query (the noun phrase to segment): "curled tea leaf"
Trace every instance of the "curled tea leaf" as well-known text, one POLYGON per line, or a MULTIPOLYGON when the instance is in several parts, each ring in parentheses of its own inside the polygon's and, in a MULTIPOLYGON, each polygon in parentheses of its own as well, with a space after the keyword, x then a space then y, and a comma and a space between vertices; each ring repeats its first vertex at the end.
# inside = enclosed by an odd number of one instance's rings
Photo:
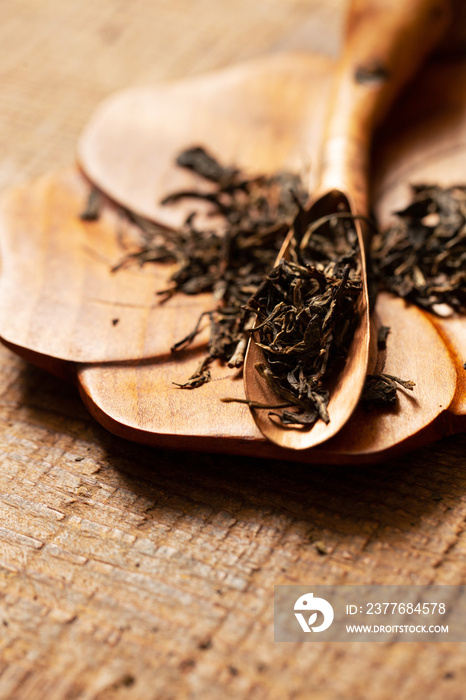
POLYGON ((383 406, 389 405, 394 406, 397 402, 397 393, 401 387, 412 391, 415 385, 414 381, 401 379, 393 375, 381 373, 376 375, 367 375, 361 399, 361 403, 369 410, 376 406, 383 406))

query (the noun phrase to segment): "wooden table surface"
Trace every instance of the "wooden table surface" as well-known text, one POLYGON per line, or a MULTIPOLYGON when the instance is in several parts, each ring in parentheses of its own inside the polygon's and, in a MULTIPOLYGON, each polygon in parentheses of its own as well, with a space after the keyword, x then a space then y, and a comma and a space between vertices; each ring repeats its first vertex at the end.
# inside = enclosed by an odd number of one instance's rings
MULTIPOLYGON (((273 644, 273 584, 460 584, 466 581, 466 435, 450 438, 400 459, 376 466, 352 467, 306 466, 273 461, 149 449, 112 436, 89 417, 73 387, 29 365, 4 348, 0 350, 0 696, 1 700, 223 699, 280 700, 286 698, 400 700, 465 697, 464 643, 355 643, 273 644)), ((5 0, 0 27, 0 189, 72 163, 77 137, 98 102, 117 89, 195 74, 269 52, 299 48, 338 54, 343 0, 236 0, 229 4, 212 0, 67 0, 5 0)))

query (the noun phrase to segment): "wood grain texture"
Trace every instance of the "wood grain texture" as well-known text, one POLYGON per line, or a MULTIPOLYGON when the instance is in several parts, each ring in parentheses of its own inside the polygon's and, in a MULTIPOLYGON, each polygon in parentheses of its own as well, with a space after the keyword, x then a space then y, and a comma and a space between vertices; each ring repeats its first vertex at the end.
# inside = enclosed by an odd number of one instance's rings
POLYGON ((308 581, 319 583, 461 583, 466 575, 463 549, 465 440, 461 437, 376 469, 362 466, 351 471, 329 466, 306 467, 267 460, 191 454, 188 460, 176 453, 139 447, 113 437, 92 423, 72 388, 2 352, 5 368, 16 375, 16 384, 2 395, 3 412, 7 405, 15 423, 7 432, 11 446, 1 463, 2 668, 0 697, 40 698, 45 685, 52 697, 139 698, 217 696, 265 698, 308 697, 309 664, 318 668, 312 683, 318 697, 367 697, 368 686, 375 698, 408 697, 461 697, 464 670, 460 645, 306 645, 290 648, 272 644, 272 584, 308 581), (329 554, 320 555, 314 543, 323 539, 329 554))
POLYGON ((114 273, 112 269, 130 250, 135 249, 137 238, 131 235, 131 225, 114 207, 102 205, 102 216, 98 222, 82 222, 79 215, 85 208, 91 186, 74 167, 60 172, 44 176, 31 183, 9 189, 0 206, 0 245, 4 268, 0 281, 0 331, 3 339, 9 343, 52 358, 74 362, 125 361, 170 354, 171 338, 180 336, 202 311, 210 308, 211 300, 207 294, 184 300, 182 317, 178 314, 179 301, 174 299, 162 304, 158 303, 156 292, 168 288, 173 266, 164 265, 140 267, 135 265, 114 273))
POLYGON ((180 151, 191 145, 206 144, 211 152, 225 163, 233 162, 240 168, 251 175, 287 170, 301 174, 307 185, 308 177, 315 179, 315 165, 318 160, 333 63, 328 57, 301 53, 270 55, 195 77, 154 86, 130 88, 111 96, 100 105, 88 122, 78 142, 78 158, 83 170, 92 182, 115 201, 144 216, 169 226, 180 226, 192 208, 192 201, 164 207, 161 202, 166 195, 195 186, 208 190, 208 184, 199 181, 192 172, 174 167, 174 160, 180 151))
MULTIPOLYGON (((464 644, 341 644, 273 645, 273 583, 465 583, 466 439, 464 434, 377 467, 310 466, 227 455, 187 454, 135 445, 109 434, 90 418, 74 388, 1 349, 0 354, 0 631, 0 697, 4 700, 177 700, 181 698, 271 700, 287 698, 405 700, 463 700, 465 687, 464 644), (320 555, 314 543, 324 540, 329 554, 320 555)), ((337 3, 296 0, 238 1, 226 13, 223 3, 139 0, 130 3, 44 0, 18 0, 2 6, 0 120, 3 148, 0 170, 2 186, 70 165, 80 129, 105 94, 134 84, 182 77, 280 48, 306 48, 306 42, 337 46, 332 21, 338 22, 337 3)))

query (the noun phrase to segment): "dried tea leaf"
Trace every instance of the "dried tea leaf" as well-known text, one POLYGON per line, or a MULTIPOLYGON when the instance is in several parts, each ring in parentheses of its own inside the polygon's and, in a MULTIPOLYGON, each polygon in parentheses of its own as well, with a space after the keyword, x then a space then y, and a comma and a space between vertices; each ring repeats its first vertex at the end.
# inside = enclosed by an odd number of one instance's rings
POLYGON ((208 368, 208 362, 204 359, 196 371, 187 381, 182 384, 174 383, 178 387, 186 389, 190 389, 197 388, 210 381, 211 377, 210 371, 208 368))
POLYGON ((390 332, 390 327, 386 326, 382 326, 378 329, 377 338, 377 346, 379 350, 384 350, 387 346, 387 339, 390 332))
POLYGON ((95 221, 99 219, 101 206, 101 193, 95 188, 91 188, 86 205, 85 209, 81 213, 79 218, 83 221, 95 221))
POLYGON ((373 238, 372 257, 382 287, 404 298, 433 313, 444 315, 445 307, 462 314, 466 313, 466 186, 456 186, 444 189, 433 185, 417 185, 412 187, 412 201, 404 210, 396 212, 392 226, 373 238))
POLYGON ((414 381, 408 380, 403 380, 393 375, 382 373, 375 375, 367 375, 363 391, 361 397, 361 403, 369 410, 377 406, 389 405, 394 406, 397 402, 397 392, 402 388, 412 391, 415 385, 414 381))
POLYGON ((229 180, 239 172, 234 168, 226 168, 220 165, 218 161, 202 147, 198 146, 184 150, 179 154, 176 160, 177 165, 192 170, 203 177, 216 183, 225 182, 229 180))

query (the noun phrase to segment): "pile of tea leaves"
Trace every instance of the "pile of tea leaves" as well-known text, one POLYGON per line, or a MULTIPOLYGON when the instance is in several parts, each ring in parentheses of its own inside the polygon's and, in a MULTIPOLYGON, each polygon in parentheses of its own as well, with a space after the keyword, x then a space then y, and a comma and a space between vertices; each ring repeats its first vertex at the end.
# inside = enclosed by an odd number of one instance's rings
MULTIPOLYGON (((331 374, 344 363, 359 318, 357 307, 362 285, 357 236, 351 216, 345 212, 310 229, 303 206, 307 198, 298 179, 288 174, 249 179, 233 168, 225 168, 200 147, 181 153, 176 162, 217 184, 217 191, 206 195, 196 190, 173 193, 163 203, 172 203, 189 197, 207 199, 226 222, 222 234, 197 230, 194 225, 195 214, 187 219, 182 247, 184 262, 172 278, 174 286, 165 293, 212 291, 217 304, 215 310, 207 313, 210 323, 210 337, 208 353, 195 373, 180 387, 194 388, 210 380, 209 364, 216 358, 227 361, 230 366, 242 366, 249 336, 256 317, 254 332, 265 357, 265 363, 255 367, 285 403, 280 413, 272 413, 285 425, 312 426, 319 418, 328 423, 329 392, 325 385, 331 374), (292 226, 295 236, 290 258, 274 267, 278 249, 292 226)), ((173 350, 184 348, 192 342, 200 326, 201 318, 193 331, 174 346, 173 350)))
POLYGON ((217 220, 221 219, 221 226, 212 229, 197 227, 197 215, 194 210, 179 229, 163 228, 129 211, 124 213, 140 227, 144 234, 144 239, 138 251, 124 257, 114 271, 137 260, 141 265, 150 262, 175 262, 177 266, 168 288, 158 293, 164 301, 177 293, 192 295, 207 292, 212 293, 215 305, 212 310, 202 315, 190 333, 172 347, 174 352, 188 347, 202 327, 203 316, 207 317, 211 329, 207 353, 196 372, 180 386, 188 389, 200 386, 211 379, 209 367, 215 358, 226 362, 232 367, 242 367, 253 318, 245 306, 274 264, 282 244, 307 196, 298 176, 284 172, 273 176, 247 177, 236 168, 223 166, 200 146, 183 151, 177 158, 177 164, 193 171, 204 180, 216 185, 207 192, 199 189, 180 191, 166 197, 163 203, 167 205, 186 199, 208 202, 217 220))
MULTIPOLYGON (((311 222, 303 207, 308 198, 298 177, 286 172, 273 176, 247 177, 236 168, 223 166, 200 146, 183 151, 177 158, 177 164, 193 171, 210 185, 208 191, 198 189, 176 192, 166 197, 163 203, 169 205, 184 199, 202 200, 209 203, 217 221, 220 217, 222 225, 211 229, 197 225, 198 214, 194 210, 179 229, 162 227, 128 210, 123 213, 142 231, 142 242, 136 251, 127 255, 115 266, 114 271, 131 263, 164 262, 177 263, 169 287, 159 293, 162 302, 179 293, 190 295, 211 292, 214 300, 213 309, 202 314, 189 334, 171 348, 175 352, 188 347, 200 331, 206 318, 209 324, 209 340, 206 353, 195 373, 178 387, 191 390, 211 380, 210 365, 216 359, 241 368, 250 334, 254 332, 256 341, 263 351, 265 361, 255 367, 280 398, 279 413, 273 413, 284 425, 311 426, 319 419, 330 422, 327 407, 329 400, 328 381, 344 364, 359 317, 358 308, 362 287, 359 248, 353 218, 344 205, 337 215, 311 222), (295 234, 287 258, 274 267, 279 250, 290 230, 295 234)), ((370 404, 393 403, 395 377, 380 381, 379 376, 367 378, 373 389, 368 397, 370 404)))
POLYGON ((462 314, 466 313, 466 186, 443 188, 432 185, 417 185, 412 187, 412 200, 404 210, 395 213, 393 225, 373 238, 372 256, 381 287, 433 313, 443 314, 448 308, 462 314))
POLYGON ((247 304, 247 308, 257 313, 257 323, 254 330, 257 344, 262 349, 266 362, 255 367, 284 401, 294 408, 285 408, 279 413, 270 413, 286 425, 312 426, 319 418, 327 424, 330 420, 327 408, 329 400, 327 382, 331 375, 343 366, 359 318, 358 301, 362 291, 362 281, 357 237, 351 217, 347 212, 342 218, 335 217, 324 221, 310 236, 306 236, 306 226, 300 244, 293 247, 290 260, 283 260, 273 269, 247 304))

